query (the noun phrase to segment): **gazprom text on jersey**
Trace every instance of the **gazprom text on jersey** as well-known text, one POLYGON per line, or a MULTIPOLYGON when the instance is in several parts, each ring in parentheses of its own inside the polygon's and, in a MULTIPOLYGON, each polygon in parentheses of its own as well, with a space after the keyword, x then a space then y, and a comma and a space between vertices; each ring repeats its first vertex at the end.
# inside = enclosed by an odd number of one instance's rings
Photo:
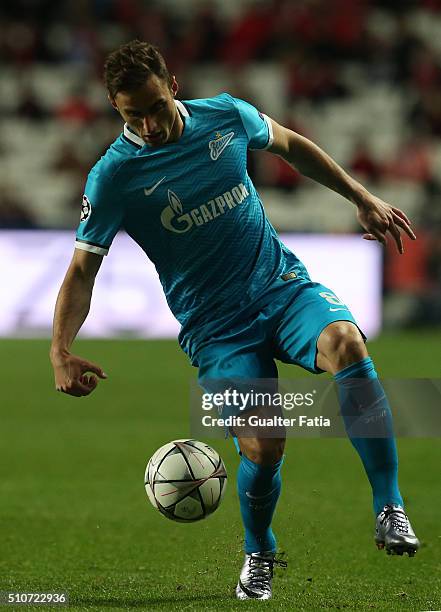
POLYGON ((179 231, 187 231, 194 224, 199 226, 212 221, 217 217, 225 213, 228 209, 232 209, 242 202, 250 195, 244 183, 240 183, 230 190, 210 200, 206 203, 194 208, 187 213, 183 214, 176 218, 175 215, 176 211, 170 207, 165 208, 161 217, 162 224, 168 229, 177 232, 177 228, 173 224, 173 216, 178 223, 184 222, 188 225, 179 231))

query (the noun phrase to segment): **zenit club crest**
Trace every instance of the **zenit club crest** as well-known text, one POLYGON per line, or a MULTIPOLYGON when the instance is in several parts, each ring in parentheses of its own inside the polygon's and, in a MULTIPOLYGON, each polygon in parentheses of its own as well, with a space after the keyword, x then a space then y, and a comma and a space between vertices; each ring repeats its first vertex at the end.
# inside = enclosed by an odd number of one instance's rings
POLYGON ((214 140, 209 141, 210 158, 214 161, 218 159, 230 142, 234 136, 234 132, 231 132, 223 136, 218 131, 214 140))

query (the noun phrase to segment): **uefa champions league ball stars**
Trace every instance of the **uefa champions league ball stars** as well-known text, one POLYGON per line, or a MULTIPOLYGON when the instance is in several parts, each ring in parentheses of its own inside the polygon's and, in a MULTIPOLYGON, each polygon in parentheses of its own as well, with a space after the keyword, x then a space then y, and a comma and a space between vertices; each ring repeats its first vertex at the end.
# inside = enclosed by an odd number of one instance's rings
POLYGON ((190 439, 183 439, 169 442, 157 450, 149 460, 145 473, 145 488, 149 499, 153 506, 162 514, 169 519, 180 522, 194 522, 202 519, 213 513, 219 506, 225 491, 227 480, 227 474, 223 461, 215 450, 202 442, 190 439))

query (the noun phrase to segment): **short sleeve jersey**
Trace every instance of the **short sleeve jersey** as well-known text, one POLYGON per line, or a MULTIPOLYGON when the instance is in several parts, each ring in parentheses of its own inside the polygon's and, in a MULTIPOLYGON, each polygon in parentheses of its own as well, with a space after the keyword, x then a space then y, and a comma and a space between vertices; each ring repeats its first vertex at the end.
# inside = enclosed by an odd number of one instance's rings
POLYGON ((266 216, 259 196, 247 173, 247 149, 268 149, 273 139, 271 120, 247 102, 225 93, 213 98, 175 102, 184 122, 184 130, 178 141, 155 147, 146 144, 125 125, 124 131, 92 169, 87 180, 75 247, 106 256, 117 231, 123 229, 138 243, 156 267, 169 307, 182 326, 180 337, 181 346, 192 357, 203 338, 256 308, 262 301, 270 302, 271 293, 283 285, 282 275, 294 271, 298 277, 309 278, 303 264, 282 243, 266 216))

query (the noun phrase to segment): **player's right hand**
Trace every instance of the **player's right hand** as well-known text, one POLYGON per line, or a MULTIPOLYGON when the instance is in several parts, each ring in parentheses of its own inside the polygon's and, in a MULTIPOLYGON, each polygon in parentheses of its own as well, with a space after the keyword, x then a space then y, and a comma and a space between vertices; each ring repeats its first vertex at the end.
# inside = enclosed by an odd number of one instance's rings
POLYGON ((55 377, 55 384, 56 390, 73 396, 79 397, 88 395, 98 386, 98 378, 106 379, 107 375, 103 371, 101 367, 77 356, 67 353, 60 355, 51 355, 51 359, 55 377))

